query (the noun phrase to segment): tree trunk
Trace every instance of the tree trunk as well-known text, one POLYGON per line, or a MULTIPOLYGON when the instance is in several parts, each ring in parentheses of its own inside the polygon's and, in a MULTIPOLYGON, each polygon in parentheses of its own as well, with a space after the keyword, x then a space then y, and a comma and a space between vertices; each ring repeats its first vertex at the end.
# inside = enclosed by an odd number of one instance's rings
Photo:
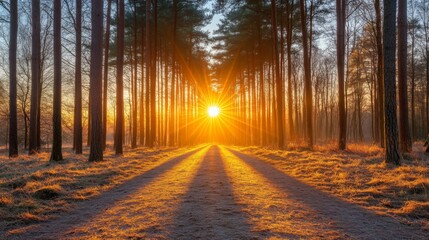
POLYGON ((345 52, 345 34, 346 12, 347 4, 346 0, 336 0, 337 26, 337 60, 338 76, 339 98, 339 134, 339 150, 346 150, 347 128, 347 118, 345 110, 345 89, 344 84, 345 52))
POLYGON ((91 0, 91 20, 92 24, 91 29, 91 48, 90 71, 90 101, 91 105, 90 110, 91 124, 91 132, 90 136, 91 140, 89 161, 99 161, 103 160, 102 131, 102 76, 103 54, 103 49, 100 47, 103 43, 103 0, 91 0))
POLYGON ((409 130, 408 109, 408 98, 407 75, 407 46, 408 48, 407 41, 407 0, 399 0, 398 13, 398 84, 399 92, 398 90, 399 98, 399 130, 400 141, 399 143, 401 152, 411 152, 412 148, 412 144, 409 130))
POLYGON ((38 108, 40 81, 40 17, 40 0, 33 0, 32 3, 32 49, 31 72, 31 77, 32 81, 31 88, 31 96, 30 119, 30 123, 29 146, 29 153, 30 155, 34 154, 38 152, 38 144, 39 140, 38 133, 38 108))
POLYGON ((76 154, 82 154, 82 69, 81 71, 82 65, 82 41, 81 37, 82 31, 82 0, 76 0, 76 24, 75 28, 76 32, 76 38, 75 61, 75 97, 74 102, 75 100, 74 117, 74 149, 76 154))
POLYGON ((274 50, 275 77, 276 86, 277 104, 277 115, 278 137, 278 145, 279 149, 284 149, 284 139, 283 112, 283 105, 284 107, 283 100, 284 99, 283 92, 283 88, 282 79, 280 75, 279 51, 278 46, 277 20, 276 17, 276 0, 271 0, 272 27, 272 31, 274 50))
POLYGON ((176 98, 175 94, 176 66, 175 58, 176 52, 176 44, 177 22, 177 18, 178 4, 178 0, 173 0, 173 31, 172 36, 173 34, 172 41, 172 58, 171 56, 172 61, 172 65, 171 69, 172 73, 171 88, 171 99, 170 108, 171 106, 170 117, 169 130, 168 145, 170 146, 174 146, 175 144, 175 96, 176 98))
POLYGON ((107 6, 106 27, 104 43, 104 67, 103 72, 104 70, 103 77, 103 111, 103 127, 102 132, 103 149, 104 151, 106 147, 107 127, 107 120, 108 88, 108 82, 109 76, 108 78, 109 70, 109 60, 110 38, 110 33, 111 11, 111 6, 112 0, 107 0, 108 8, 107 6))
POLYGON ((61 0, 54 0, 54 64, 54 68, 53 107, 53 136, 52 151, 50 161, 63 161, 62 152, 62 130, 61 103, 61 73, 62 69, 61 42, 61 0))
POLYGON ((146 49, 145 53, 146 71, 146 97, 145 101, 146 111, 146 138, 145 145, 148 146, 151 141, 150 136, 151 135, 150 128, 150 116, 151 112, 150 105, 150 82, 151 60, 151 50, 150 17, 150 9, 151 7, 150 0, 146 0, 146 33, 146 49))
POLYGON ((142 22, 141 33, 141 58, 142 56, 141 63, 141 75, 140 104, 140 137, 139 142, 140 140, 140 146, 144 146, 145 136, 145 73, 144 69, 145 61, 145 32, 144 24, 142 22))
POLYGON ((137 92, 138 72, 137 45, 138 37, 137 16, 137 7, 134 1, 133 22, 134 27, 133 29, 134 33, 133 52, 133 57, 134 61, 133 63, 134 75, 133 79, 132 104, 132 130, 133 128, 132 134, 131 145, 132 149, 137 147, 137 121, 138 107, 137 92))
POLYGON ((374 4, 376 15, 376 34, 377 56, 377 76, 378 94, 377 99, 379 100, 378 105, 379 119, 380 143, 381 147, 385 148, 385 117, 384 112, 385 114, 384 107, 384 84, 383 67, 384 63, 383 54, 382 34, 381 19, 381 11, 380 0, 375 0, 374 4))
POLYGON ((18 20, 18 4, 17 0, 10 0, 10 32, 9 59, 10 89, 9 96, 10 100, 9 109, 9 157, 14 158, 18 156, 18 140, 17 117, 17 42, 18 20))
POLYGON ((293 116, 293 107, 292 86, 292 58, 291 54, 292 50, 293 18, 293 7, 294 1, 292 0, 292 2, 291 3, 287 3, 287 18, 286 16, 287 22, 287 55, 288 67, 287 65, 288 71, 288 93, 287 91, 288 97, 288 115, 289 125, 290 139, 293 140, 295 139, 295 132, 293 116))
POLYGON ((312 94, 311 71, 308 41, 307 26, 307 22, 306 11, 304 1, 306 0, 300 0, 301 21, 302 33, 302 40, 304 60, 304 81, 305 97, 306 123, 307 143, 310 148, 313 147, 313 135, 312 112, 312 94))
POLYGON ((151 112, 150 110, 151 118, 151 123, 150 127, 151 127, 149 147, 153 147, 157 138, 156 134, 157 126, 156 121, 157 117, 156 104, 156 71, 157 65, 156 67, 157 53, 157 0, 154 0, 153 7, 153 19, 154 23, 153 36, 153 44, 151 45, 153 49, 153 51, 151 51, 152 62, 151 67, 151 74, 150 79, 151 77, 150 92, 150 104, 151 112))
POLYGON ((123 88, 123 77, 124 51, 125 29, 124 4, 124 0, 119 0, 118 5, 119 10, 118 15, 117 40, 117 62, 116 95, 116 116, 115 139, 115 154, 123 154, 123 147, 124 125, 124 111, 123 88))
POLYGON ((398 131, 396 111, 396 83, 395 79, 396 71, 396 64, 395 60, 396 54, 396 7, 397 3, 396 0, 384 0, 384 34, 383 38, 384 48, 384 80, 385 102, 385 119, 386 123, 385 127, 386 137, 386 162, 391 163, 400 164, 400 156, 398 150, 398 131))

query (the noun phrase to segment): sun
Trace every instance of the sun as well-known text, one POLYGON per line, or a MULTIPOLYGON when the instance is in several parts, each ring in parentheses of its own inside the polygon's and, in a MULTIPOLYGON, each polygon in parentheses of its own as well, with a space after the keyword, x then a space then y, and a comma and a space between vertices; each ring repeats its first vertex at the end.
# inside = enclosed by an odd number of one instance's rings
POLYGON ((220 108, 217 106, 210 106, 208 109, 208 113, 209 117, 215 118, 216 117, 220 114, 220 108))

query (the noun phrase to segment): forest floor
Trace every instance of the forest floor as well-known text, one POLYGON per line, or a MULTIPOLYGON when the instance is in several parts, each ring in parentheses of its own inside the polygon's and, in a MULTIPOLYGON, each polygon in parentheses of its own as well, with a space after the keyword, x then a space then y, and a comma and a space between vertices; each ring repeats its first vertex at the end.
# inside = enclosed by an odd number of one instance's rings
POLYGON ((210 145, 184 149, 162 149, 156 150, 140 149, 129 151, 121 158, 108 152, 105 162, 87 163, 85 155, 79 157, 70 153, 65 154, 66 160, 62 163, 48 163, 49 154, 41 154, 36 157, 23 157, 19 160, 0 159, 0 239, 167 239, 241 239, 280 238, 294 239, 307 238, 340 239, 429 239, 429 157, 421 153, 421 144, 417 144, 414 152, 406 157, 402 166, 396 167, 384 164, 382 150, 373 146, 351 144, 347 151, 338 151, 331 145, 320 146, 311 151, 304 148, 292 146, 286 151, 253 147, 229 147, 210 145))

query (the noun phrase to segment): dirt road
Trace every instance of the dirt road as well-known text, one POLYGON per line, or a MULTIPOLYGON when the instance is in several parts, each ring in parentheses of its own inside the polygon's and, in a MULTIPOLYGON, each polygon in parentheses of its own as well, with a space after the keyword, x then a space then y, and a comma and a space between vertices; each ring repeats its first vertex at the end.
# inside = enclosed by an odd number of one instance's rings
POLYGON ((65 213, 56 219, 28 228, 23 235, 0 236, 9 239, 164 239, 262 239, 266 238, 299 239, 305 238, 326 239, 429 239, 428 233, 402 224, 392 218, 381 216, 316 189, 278 170, 274 167, 258 159, 221 146, 207 146, 170 160, 118 187, 96 198, 80 203, 73 212, 65 213))

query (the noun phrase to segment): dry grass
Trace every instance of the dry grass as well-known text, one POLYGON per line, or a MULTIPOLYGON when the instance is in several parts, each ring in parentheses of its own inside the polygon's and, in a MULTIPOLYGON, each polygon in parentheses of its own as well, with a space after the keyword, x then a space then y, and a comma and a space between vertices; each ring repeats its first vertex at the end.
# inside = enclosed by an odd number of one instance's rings
POLYGON ((343 151, 336 150, 336 143, 314 146, 312 152, 301 145, 289 146, 288 150, 282 151, 271 149, 263 149, 256 147, 249 147, 238 149, 257 156, 286 173, 322 190, 333 194, 354 203, 359 204, 377 213, 390 215, 406 223, 421 225, 429 230, 429 156, 422 153, 422 143, 416 143, 413 153, 404 156, 403 164, 398 167, 384 163, 384 150, 374 145, 356 144, 349 144, 347 150, 343 151))
POLYGON ((63 152, 65 160, 59 163, 49 162, 49 153, 43 153, 33 156, 22 155, 17 159, 9 159, 5 157, 0 157, 0 229, 13 228, 27 224, 46 220, 61 212, 66 211, 72 207, 74 203, 94 197, 154 167, 174 156, 190 149, 154 149, 138 148, 127 153, 121 157, 115 156, 113 152, 106 152, 104 162, 91 163, 87 161, 87 154, 81 155, 76 155, 68 151, 63 152))

